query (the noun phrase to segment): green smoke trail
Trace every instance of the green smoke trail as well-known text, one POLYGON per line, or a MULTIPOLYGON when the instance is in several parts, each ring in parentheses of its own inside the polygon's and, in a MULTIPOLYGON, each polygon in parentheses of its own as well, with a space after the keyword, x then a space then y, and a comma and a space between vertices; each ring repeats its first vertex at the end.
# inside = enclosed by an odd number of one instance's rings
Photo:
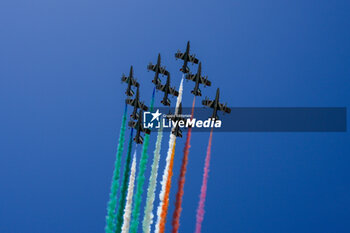
POLYGON ((157 135, 156 146, 154 153, 154 157, 151 170, 151 175, 149 180, 149 184, 147 194, 146 205, 144 213, 143 226, 143 232, 145 233, 149 233, 151 229, 151 225, 153 220, 153 216, 152 212, 154 206, 155 194, 157 179, 159 165, 160 153, 162 139, 163 133, 163 127, 161 123, 161 127, 159 130, 157 135))
POLYGON ((116 158, 111 187, 109 198, 110 198, 107 207, 107 212, 106 221, 105 232, 108 233, 113 233, 113 231, 115 227, 114 218, 115 220, 115 212, 117 201, 117 194, 119 187, 120 170, 121 166, 121 157, 123 152, 125 137, 126 120, 127 116, 127 105, 125 105, 125 108, 124 113, 122 119, 122 123, 118 141, 118 145, 117 149, 116 158))
POLYGON ((120 233, 123 222, 123 218, 126 201, 127 190, 130 171, 131 156, 133 136, 133 127, 131 130, 128 146, 127 155, 124 170, 122 185, 121 190, 121 195, 119 199, 119 203, 117 215, 116 220, 116 228, 115 233, 120 233))
MULTIPOLYGON (((145 182, 145 172, 148 160, 148 156, 147 152, 149 144, 149 139, 150 135, 146 134, 144 140, 141 158, 139 166, 139 173, 137 179, 137 183, 136 190, 134 207, 132 213, 132 220, 130 230, 131 233, 137 233, 139 221, 140 209, 142 199, 144 180, 145 182)), ((150 107, 150 111, 153 111, 155 89, 153 89, 153 92, 150 107)))

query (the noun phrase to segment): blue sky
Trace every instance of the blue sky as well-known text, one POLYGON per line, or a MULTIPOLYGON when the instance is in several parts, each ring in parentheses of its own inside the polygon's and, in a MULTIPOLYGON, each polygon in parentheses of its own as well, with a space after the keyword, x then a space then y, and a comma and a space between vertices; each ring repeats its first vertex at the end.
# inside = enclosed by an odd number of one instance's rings
MULTIPOLYGON (((350 103, 350 30, 350 3, 346 1, 256 1, 153 1, 79 0, 43 1, 5 0, 0 3, 0 158, 0 233, 39 233, 43 232, 90 233, 103 232, 108 197, 122 112, 124 108, 124 86, 120 81, 121 73, 127 73, 132 63, 141 86, 141 98, 149 103, 152 92, 152 74, 145 71, 149 61, 155 62, 158 53, 162 53, 162 60, 172 74, 172 84, 178 86, 181 78, 180 63, 173 58, 177 49, 183 50, 187 40, 191 40, 192 50, 203 63, 202 70, 212 81, 214 87, 203 89, 203 95, 213 97, 218 86, 221 91, 221 100, 234 107, 348 107, 350 103)), ((216 133, 213 137, 212 159, 209 181, 203 232, 349 232, 348 216, 350 207, 349 189, 350 133, 216 133)), ((208 137, 208 133, 195 133, 192 138, 180 232, 194 232, 196 210, 208 137)), ((185 139, 179 139, 177 143, 168 224, 171 219, 177 180, 185 139)), ((184 106, 192 103, 191 90, 193 83, 185 83, 184 106)), ((168 135, 163 140, 161 171, 164 167, 168 135)), ((153 134, 149 150, 152 159, 155 139, 153 134)), ((160 93, 155 100, 160 102, 160 93)))

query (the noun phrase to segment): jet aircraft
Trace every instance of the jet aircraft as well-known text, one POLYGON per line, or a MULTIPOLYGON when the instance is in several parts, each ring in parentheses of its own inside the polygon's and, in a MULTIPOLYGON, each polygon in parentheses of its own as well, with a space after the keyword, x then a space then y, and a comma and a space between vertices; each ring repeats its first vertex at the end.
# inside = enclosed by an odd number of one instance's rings
POLYGON ((141 132, 145 133, 146 134, 150 134, 151 130, 143 127, 142 118, 143 113, 142 110, 140 110, 138 115, 139 115, 137 122, 131 121, 129 121, 129 127, 131 127, 137 130, 136 135, 133 140, 138 144, 142 144, 143 142, 143 137, 141 136, 141 132))
POLYGON ((155 75, 153 80, 151 81, 157 86, 161 84, 161 81, 159 77, 159 74, 166 75, 166 76, 170 73, 165 69, 166 68, 161 66, 161 57, 159 53, 158 55, 157 64, 153 65, 151 61, 147 67, 148 70, 155 72, 155 75))
POLYGON ((174 96, 178 96, 179 92, 175 90, 175 88, 170 87, 170 72, 167 77, 167 80, 165 85, 160 84, 160 85, 156 87, 159 90, 163 92, 164 92, 164 96, 162 101, 161 102, 162 104, 166 106, 170 106, 170 101, 168 97, 169 94, 174 96))
POLYGON ((198 64, 199 60, 197 58, 196 59, 194 53, 192 56, 190 53, 190 44, 189 40, 187 43, 186 50, 184 53, 181 53, 180 49, 175 55, 176 60, 177 59, 180 59, 184 61, 182 68, 179 70, 182 71, 184 73, 189 73, 188 62, 189 62, 193 63, 198 64))
POLYGON ((196 74, 187 74, 185 78, 194 82, 195 82, 195 86, 193 90, 190 92, 192 93, 196 96, 201 96, 201 92, 199 88, 199 84, 203 84, 205 86, 211 86, 211 82, 208 79, 208 77, 201 76, 201 63, 199 63, 198 70, 196 74))
POLYGON ((217 112, 218 111, 222 111, 226 113, 230 113, 231 111, 231 109, 227 107, 227 104, 223 104, 219 102, 219 89, 218 87, 216 94, 216 96, 214 100, 209 100, 208 97, 204 98, 206 99, 202 101, 202 105, 209 106, 207 107, 213 108, 213 113, 211 117, 212 119, 213 117, 216 121, 218 119, 217 112))
POLYGON ((126 99, 126 104, 128 104, 134 107, 133 111, 131 115, 132 120, 133 119, 137 119, 139 118, 137 112, 137 110, 138 108, 143 110, 146 111, 148 110, 148 108, 144 103, 139 100, 139 87, 137 87, 137 91, 136 94, 135 99, 126 99))
POLYGON ((167 118, 168 119, 174 122, 177 122, 176 126, 172 129, 171 133, 177 137, 182 137, 182 132, 179 126, 179 121, 183 120, 185 119, 181 116, 182 112, 182 103, 180 103, 179 107, 178 112, 177 114, 173 114, 173 116, 169 111, 167 118))
POLYGON ((125 93, 126 93, 127 96, 133 96, 134 93, 131 88, 132 86, 139 87, 139 84, 133 76, 133 66, 131 66, 129 76, 125 76, 123 73, 121 80, 122 82, 126 82, 128 85, 125 93))

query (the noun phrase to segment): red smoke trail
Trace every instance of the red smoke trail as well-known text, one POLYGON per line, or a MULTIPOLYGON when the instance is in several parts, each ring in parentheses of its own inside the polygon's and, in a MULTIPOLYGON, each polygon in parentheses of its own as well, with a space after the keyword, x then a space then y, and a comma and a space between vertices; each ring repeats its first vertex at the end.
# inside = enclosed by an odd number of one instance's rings
POLYGON ((205 211, 204 211, 206 195, 207 187, 208 175, 209 171, 210 159, 211 149, 212 139, 213 127, 210 133, 210 134, 210 135, 208 144, 206 157, 205 162, 203 178, 201 189, 199 205, 198 206, 196 220, 196 226, 195 233, 200 233, 201 231, 201 227, 204 216, 205 211))
MULTIPOLYGON (((179 177, 178 186, 178 190, 176 196, 175 209, 173 214, 172 227, 173 227, 172 231, 173 233, 177 233, 180 225, 180 217, 182 209, 181 207, 182 203, 182 199, 184 192, 185 177, 188 161, 188 157, 190 146, 191 134, 192 128, 189 128, 187 133, 187 137, 184 149, 184 153, 179 177)), ((191 119, 192 121, 194 110, 195 102, 195 98, 194 96, 192 107, 191 115, 191 119)))

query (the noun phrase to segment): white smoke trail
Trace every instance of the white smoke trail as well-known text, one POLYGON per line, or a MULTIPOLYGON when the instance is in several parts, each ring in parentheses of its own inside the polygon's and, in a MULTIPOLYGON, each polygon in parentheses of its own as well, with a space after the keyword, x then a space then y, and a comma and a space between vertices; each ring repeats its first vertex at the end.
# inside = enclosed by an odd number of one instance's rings
POLYGON ((135 150, 132 163, 130 176, 129 181, 127 196, 126 200, 126 204, 124 212, 122 229, 122 233, 128 233, 129 231, 131 216, 132 202, 134 187, 135 180, 136 166, 136 150, 135 150))
POLYGON ((158 132, 157 136, 156 147, 154 153, 153 163, 152 164, 151 175, 149 179, 149 185, 147 193, 146 205, 144 213, 143 226, 143 232, 146 233, 150 233, 152 222, 153 224, 153 211, 155 195, 156 187, 158 172, 160 157, 160 152, 162 139, 163 131, 162 125, 158 132))
MULTIPOLYGON (((162 211, 162 207, 164 203, 165 192, 166 190, 166 185, 168 180, 168 176, 170 163, 172 152, 173 146, 176 140, 176 136, 171 133, 170 132, 169 145, 169 146, 166 159, 166 166, 163 172, 163 175, 161 183, 161 191, 159 195, 160 202, 159 203, 157 211, 157 222, 155 228, 155 233, 159 233, 160 231, 160 224, 162 211)), ((177 98, 175 113, 175 116, 178 112, 179 108, 181 102, 182 102, 183 82, 183 76, 182 78, 179 89, 179 94, 177 98)))

